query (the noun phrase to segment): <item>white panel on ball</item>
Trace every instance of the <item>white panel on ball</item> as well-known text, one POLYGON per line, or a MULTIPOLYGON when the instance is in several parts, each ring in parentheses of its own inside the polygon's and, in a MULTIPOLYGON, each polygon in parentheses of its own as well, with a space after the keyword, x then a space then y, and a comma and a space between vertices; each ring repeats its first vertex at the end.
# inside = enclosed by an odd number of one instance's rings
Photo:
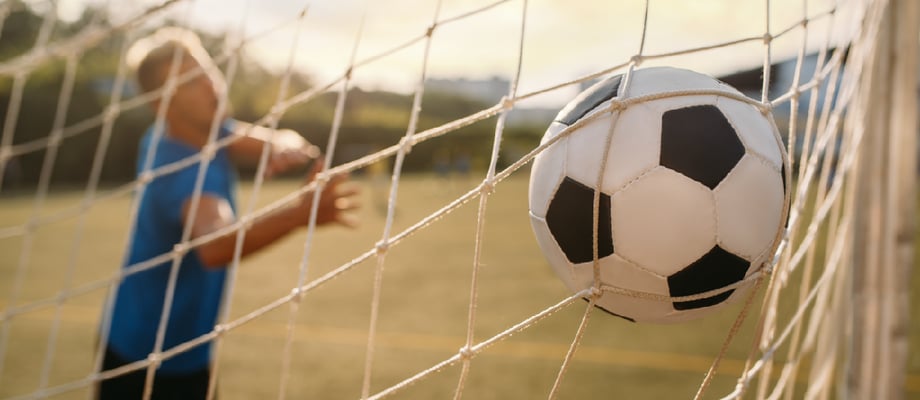
MULTIPOLYGON (((574 282, 576 288, 573 290, 581 290, 589 288, 594 285, 594 263, 592 262, 573 264, 574 282)), ((602 282, 608 282, 603 280, 603 274, 610 266, 614 261, 613 256, 609 256, 598 260, 600 270, 602 278, 602 282)))
POLYGON ((572 265, 566 258, 549 229, 546 220, 531 213, 530 215, 531 225, 539 246, 547 261, 569 290, 576 291, 584 288, 580 285, 576 284, 576 277, 572 265))
POLYGON ((716 231, 715 205, 709 189, 679 173, 663 167, 658 167, 612 197, 612 227, 615 252, 625 258, 664 277, 670 276, 698 259, 715 245, 716 231))
POLYGON ((604 146, 607 142, 607 138, 611 133, 611 125, 619 115, 619 113, 613 113, 598 118, 586 124, 568 137, 567 146, 566 175, 586 186, 594 188, 596 185, 604 152, 604 146))
POLYGON ((632 81, 627 89, 626 97, 637 97, 652 94, 691 90, 716 90, 737 93, 737 91, 728 90, 726 86, 721 84, 712 77, 689 70, 670 67, 652 67, 643 69, 635 70, 631 76, 632 81))
POLYGON ((663 114, 667 111, 689 107, 705 105, 717 105, 717 97, 709 95, 695 95, 693 96, 680 96, 663 98, 640 103, 655 111, 660 119, 662 114, 663 114))
POLYGON ((622 188, 642 174, 657 166, 660 153, 661 116, 643 104, 635 104, 621 112, 616 124, 615 130, 607 160, 607 170, 604 175, 602 189, 608 193, 612 193, 622 188))
MULTIPOLYGON (((642 269, 616 255, 613 255, 602 260, 600 272, 601 280, 606 284, 635 292, 647 293, 664 296, 668 296, 668 287, 666 279, 642 269)), ((618 294, 611 292, 605 292, 597 302, 597 305, 612 313, 640 322, 662 322, 658 320, 674 311, 670 301, 660 301, 623 294, 618 294)))
POLYGON ((746 154, 730 174, 726 177, 714 191, 716 205, 718 212, 718 243, 725 249, 739 256, 752 260, 770 248, 783 224, 784 195, 780 173, 760 159, 746 154))
MULTIPOLYGON (((546 148, 534 162, 530 179, 530 194, 529 199, 531 212, 537 216, 545 218, 549 203, 553 196, 557 187, 564 177, 567 151, 567 140, 563 138, 546 148)), ((542 142, 543 144, 560 131, 566 127, 559 123, 554 122, 542 142)))
POLYGON ((717 105, 727 117, 741 140, 745 145, 748 152, 752 152, 768 160, 778 171, 782 166, 781 144, 777 139, 777 134, 772 123, 756 108, 752 105, 729 98, 719 97, 717 105))

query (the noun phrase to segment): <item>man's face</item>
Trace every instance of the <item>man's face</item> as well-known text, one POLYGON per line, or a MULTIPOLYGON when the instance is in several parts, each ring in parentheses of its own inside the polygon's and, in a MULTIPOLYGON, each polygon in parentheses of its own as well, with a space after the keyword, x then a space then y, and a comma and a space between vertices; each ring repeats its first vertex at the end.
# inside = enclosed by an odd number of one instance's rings
MULTIPOLYGON (((206 133, 210 131, 211 125, 218 110, 219 99, 225 85, 223 78, 217 71, 210 74, 201 71, 199 62, 193 57, 186 55, 183 59, 178 71, 177 78, 181 78, 187 72, 195 75, 189 79, 180 84, 169 101, 167 115, 168 119, 180 120, 197 128, 206 133)), ((163 66, 164 76, 169 72, 169 64, 163 66)), ((217 123, 226 116, 221 115, 217 123)))

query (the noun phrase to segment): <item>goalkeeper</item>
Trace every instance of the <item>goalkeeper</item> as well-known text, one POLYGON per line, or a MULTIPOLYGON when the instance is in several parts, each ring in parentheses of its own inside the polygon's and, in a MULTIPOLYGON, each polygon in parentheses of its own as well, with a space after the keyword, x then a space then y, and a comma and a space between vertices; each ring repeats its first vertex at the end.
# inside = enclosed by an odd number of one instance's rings
MULTIPOLYGON (((143 167, 149 163, 153 169, 190 157, 209 147, 209 134, 215 124, 218 139, 234 136, 236 140, 229 145, 216 150, 203 176, 200 199, 195 205, 193 199, 199 167, 198 163, 151 179, 141 198, 126 265, 133 265, 173 251, 180 242, 185 229, 189 229, 192 240, 233 224, 236 219, 235 193, 237 180, 234 165, 240 163, 257 164, 264 144, 271 147, 265 174, 269 176, 316 161, 307 179, 312 180, 319 171, 319 150, 293 131, 281 130, 272 135, 272 130, 233 120, 219 112, 219 100, 226 95, 226 82, 194 33, 176 28, 163 28, 149 37, 139 40, 129 52, 129 61, 136 69, 138 83, 145 93, 163 88, 173 65, 173 58, 178 55, 177 86, 171 97, 158 96, 151 104, 156 112, 165 112, 165 120, 158 136, 156 124, 147 131, 140 142, 138 162, 139 178, 143 178, 143 167)), ((184 252, 177 273, 162 349, 168 349, 212 331, 220 308, 227 264, 233 259, 237 236, 235 231, 184 252)), ((169 283, 172 261, 167 261, 148 270, 126 276, 119 285, 108 328, 103 367, 108 370, 146 358, 153 352, 169 283)), ((153 399, 205 399, 210 379, 211 345, 206 343, 162 361, 157 368, 152 389, 153 399)), ((273 243, 308 223, 314 192, 305 192, 296 203, 254 221, 248 226, 241 251, 246 256, 273 243)), ((354 199, 357 190, 345 184, 347 177, 338 174, 329 180, 320 195, 316 225, 356 225, 350 212, 358 207, 354 199)), ((146 370, 141 370, 102 381, 98 389, 98 399, 140 399, 144 391, 146 370)))

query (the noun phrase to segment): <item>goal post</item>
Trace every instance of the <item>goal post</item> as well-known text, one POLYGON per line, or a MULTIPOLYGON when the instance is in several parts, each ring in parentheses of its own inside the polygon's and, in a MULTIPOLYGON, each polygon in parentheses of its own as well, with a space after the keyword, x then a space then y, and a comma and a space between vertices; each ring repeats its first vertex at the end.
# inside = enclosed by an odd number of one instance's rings
POLYGON ((861 167, 857 182, 858 188, 857 227, 854 242, 852 297, 853 335, 849 379, 849 391, 854 398, 903 399, 908 365, 910 320, 910 285, 915 256, 916 234, 918 123, 918 75, 920 71, 920 4, 914 1, 890 0, 883 12, 875 51, 870 59, 872 75, 866 83, 866 109, 860 120, 867 131, 860 159, 861 167))

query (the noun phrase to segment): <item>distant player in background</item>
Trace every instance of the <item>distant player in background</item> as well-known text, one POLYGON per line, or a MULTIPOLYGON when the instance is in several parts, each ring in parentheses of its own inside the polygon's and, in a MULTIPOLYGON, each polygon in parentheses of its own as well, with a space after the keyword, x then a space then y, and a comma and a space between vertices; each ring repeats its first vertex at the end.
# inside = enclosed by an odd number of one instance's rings
MULTIPOLYGON (((168 80, 174 56, 178 54, 177 89, 168 101, 161 97, 151 103, 155 111, 165 106, 165 122, 158 140, 152 126, 144 136, 139 147, 138 174, 142 173, 148 156, 152 157, 152 169, 195 155, 207 146, 212 124, 217 124, 217 139, 238 136, 233 143, 216 151, 204 176, 199 203, 193 211, 192 201, 199 169, 198 163, 153 179, 143 193, 126 265, 132 265, 172 251, 189 223, 192 239, 214 232, 236 222, 236 163, 257 163, 264 145, 270 145, 270 156, 265 174, 271 176, 316 160, 306 182, 313 180, 321 165, 319 150, 293 131, 280 129, 273 137, 271 130, 234 120, 219 114, 219 99, 226 94, 226 81, 194 33, 176 28, 165 28, 137 42, 128 54, 143 93, 157 90, 168 80), (181 81, 184 74, 194 74, 190 80, 181 81)), ((233 259, 236 237, 234 231, 184 253, 179 269, 162 348, 168 349, 209 332, 214 328, 225 282, 225 268, 233 259)), ((153 351, 172 264, 168 261, 151 269, 125 277, 119 286, 109 326, 102 326, 109 331, 102 368, 108 370, 146 358, 153 351)), ((163 361, 156 372, 152 395, 153 399, 204 399, 210 379, 211 345, 205 344, 163 361)), ((269 245, 308 223, 314 193, 308 191, 294 204, 256 220, 248 227, 242 247, 243 257, 269 245)), ((343 185, 348 178, 336 175, 326 184, 319 200, 317 224, 354 226, 355 222, 348 212, 356 208, 355 189, 343 185)), ((144 390, 146 370, 102 381, 98 389, 98 399, 140 399, 144 390)))

